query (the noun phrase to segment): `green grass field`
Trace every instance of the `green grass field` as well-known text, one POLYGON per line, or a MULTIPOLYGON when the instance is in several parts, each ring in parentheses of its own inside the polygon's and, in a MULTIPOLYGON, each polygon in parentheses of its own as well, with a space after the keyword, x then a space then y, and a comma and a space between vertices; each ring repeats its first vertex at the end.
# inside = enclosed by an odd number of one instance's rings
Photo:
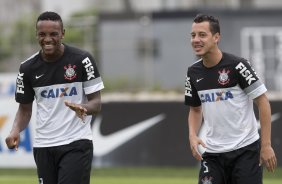
MULTIPOLYGON (((167 167, 159 168, 153 167, 139 168, 130 168, 105 168, 101 169, 93 168, 92 173, 91 184, 145 184, 143 183, 150 184, 196 184, 197 182, 198 168, 173 168, 167 167)), ((0 169, 0 184, 38 184, 37 180, 36 171, 33 169, 0 169)), ((264 184, 282 184, 282 167, 273 173, 264 172, 264 184)))

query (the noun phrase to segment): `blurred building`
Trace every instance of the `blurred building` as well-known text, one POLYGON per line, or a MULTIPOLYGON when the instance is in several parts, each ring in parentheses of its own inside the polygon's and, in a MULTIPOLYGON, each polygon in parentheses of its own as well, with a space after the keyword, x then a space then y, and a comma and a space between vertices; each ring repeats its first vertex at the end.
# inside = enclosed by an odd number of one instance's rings
MULTIPOLYGON (((279 81, 282 77, 278 72, 282 67, 281 60, 281 28, 279 17, 281 17, 282 1, 278 0, 153 0, 55 0, 23 0, 19 1, 13 0, 1 0, 0 5, 0 25, 2 36, 15 31, 14 23, 20 19, 33 24, 39 12, 50 10, 55 11, 62 15, 66 25, 83 30, 85 37, 80 45, 87 50, 96 50, 95 57, 97 58, 110 90, 121 89, 128 91, 134 91, 142 89, 149 90, 181 90, 185 72, 188 65, 195 59, 189 44, 189 32, 191 19, 197 12, 210 11, 220 16, 224 34, 222 42, 223 49, 245 57, 254 61, 254 65, 270 90, 281 91, 282 87, 279 81), (98 23, 95 19, 75 20, 70 16, 77 12, 85 12, 90 9, 98 12, 98 23), (98 33, 83 24, 97 24, 98 33)), ((13 46, 10 50, 14 53, 8 58, 0 59, 0 71, 17 72, 18 68, 13 66, 19 66, 19 62, 25 59, 38 50, 33 31, 20 26, 19 32, 15 36, 13 46)))
POLYGON ((20 0, 22 1, 14 0, 1 0, 0 3, 0 23, 3 25, 7 25, 7 26, 16 21, 20 18, 25 15, 27 15, 35 11, 40 9, 40 6, 41 2, 37 0, 20 0))
POLYGON ((250 61, 260 77, 267 87, 271 92, 282 92, 282 76, 281 72, 282 66, 281 52, 282 44, 282 23, 280 19, 282 12, 278 10, 212 10, 202 10, 158 12, 143 14, 105 14, 100 17, 99 32, 100 59, 104 78, 110 81, 110 86, 119 84, 118 89, 134 90, 177 90, 181 91, 183 88, 187 67, 197 60, 190 45, 190 34, 191 26, 194 16, 198 13, 205 13, 214 15, 220 19, 222 36, 220 44, 222 51, 232 53, 236 55, 244 57, 250 61), (123 83, 127 83, 126 87, 123 83))
POLYGON ((244 8, 251 9, 263 9, 267 8, 276 9, 282 7, 282 2, 279 0, 267 0, 269 1, 261 0, 141 0, 143 1, 137 0, 114 0, 116 1, 108 0, 93 0, 93 4, 102 12, 141 12, 164 11, 187 10, 203 8, 230 9, 240 9, 244 8))
POLYGON ((244 8, 251 9, 278 9, 282 8, 282 1, 280 0, 210 0, 140 0, 79 0, 20 0, 22 1, 14 0, 0 0, 0 23, 8 24, 13 22, 25 15, 49 10, 56 11, 61 14, 64 19, 68 19, 72 13, 84 10, 91 7, 96 10, 103 13, 108 12, 133 12, 140 13, 158 11, 168 11, 187 10, 212 8, 225 9, 240 9, 244 8))
POLYGON ((41 11, 54 11, 60 14, 60 15, 64 21, 65 21, 69 20, 70 16, 74 13, 78 12, 82 12, 85 10, 94 6, 93 0, 40 0, 41 4, 41 11))

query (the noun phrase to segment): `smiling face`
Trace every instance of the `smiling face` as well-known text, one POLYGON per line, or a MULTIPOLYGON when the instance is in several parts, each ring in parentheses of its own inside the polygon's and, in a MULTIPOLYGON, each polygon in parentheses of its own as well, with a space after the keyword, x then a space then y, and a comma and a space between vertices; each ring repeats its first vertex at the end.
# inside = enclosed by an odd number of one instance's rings
POLYGON ((38 21, 36 25, 36 36, 40 45, 42 49, 42 57, 47 60, 52 60, 56 59, 62 55, 63 51, 62 39, 63 39, 65 31, 64 30, 61 23, 59 21, 45 20, 41 20, 43 21, 38 21))
POLYGON ((194 51, 196 55, 200 57, 204 57, 216 50, 218 49, 218 44, 220 37, 219 33, 212 34, 211 30, 210 29, 210 23, 207 21, 202 21, 204 22, 196 23, 195 22, 192 24, 191 39, 191 44, 194 51))

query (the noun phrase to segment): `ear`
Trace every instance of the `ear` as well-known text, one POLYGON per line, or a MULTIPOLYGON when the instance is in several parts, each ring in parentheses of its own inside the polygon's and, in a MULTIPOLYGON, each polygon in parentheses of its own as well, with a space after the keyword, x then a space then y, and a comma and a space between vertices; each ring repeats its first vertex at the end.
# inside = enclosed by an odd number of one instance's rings
POLYGON ((65 34, 65 29, 63 29, 62 34, 62 40, 64 38, 65 34))
POLYGON ((214 35, 214 39, 217 44, 219 43, 221 37, 219 33, 217 33, 214 35))

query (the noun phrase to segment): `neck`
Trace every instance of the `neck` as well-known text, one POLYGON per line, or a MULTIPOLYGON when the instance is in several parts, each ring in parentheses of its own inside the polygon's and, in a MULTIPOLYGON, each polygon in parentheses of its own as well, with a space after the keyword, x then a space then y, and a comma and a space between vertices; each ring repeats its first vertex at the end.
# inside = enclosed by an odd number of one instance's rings
POLYGON ((205 66, 209 68, 214 66, 218 64, 222 58, 222 52, 218 49, 214 50, 214 51, 209 53, 204 56, 202 56, 204 66, 205 66))

